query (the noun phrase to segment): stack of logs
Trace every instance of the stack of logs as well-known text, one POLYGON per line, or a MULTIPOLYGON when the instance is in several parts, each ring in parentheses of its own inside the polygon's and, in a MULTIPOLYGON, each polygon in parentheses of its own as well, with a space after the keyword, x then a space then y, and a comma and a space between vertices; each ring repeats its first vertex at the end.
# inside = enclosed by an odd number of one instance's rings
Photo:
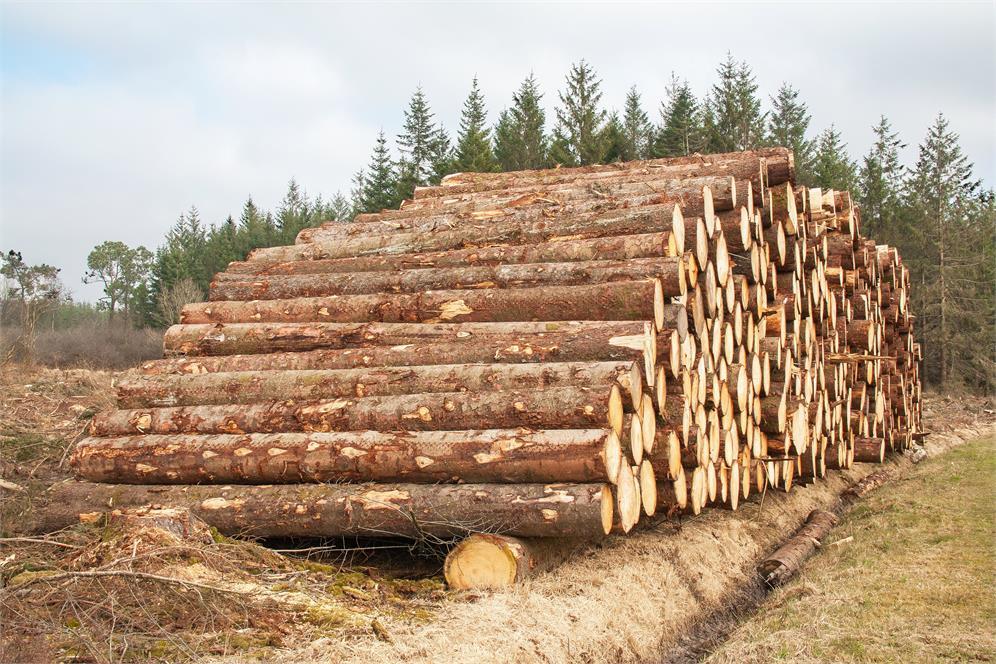
POLYGON ((919 355, 908 298, 909 275, 896 250, 860 236, 860 213, 847 192, 796 187, 792 152, 777 149, 526 172, 450 175, 438 186, 420 188, 401 208, 303 230, 294 245, 261 249, 214 277, 209 302, 190 304, 164 338, 166 359, 149 362, 117 386, 120 410, 98 414, 72 457, 80 481, 59 485, 66 523, 84 510, 152 503, 185 506, 225 533, 263 537, 361 535, 448 538, 478 531, 525 537, 596 537, 713 505, 735 510, 751 494, 808 483, 856 461, 880 462, 888 451, 904 449, 920 429, 919 355))

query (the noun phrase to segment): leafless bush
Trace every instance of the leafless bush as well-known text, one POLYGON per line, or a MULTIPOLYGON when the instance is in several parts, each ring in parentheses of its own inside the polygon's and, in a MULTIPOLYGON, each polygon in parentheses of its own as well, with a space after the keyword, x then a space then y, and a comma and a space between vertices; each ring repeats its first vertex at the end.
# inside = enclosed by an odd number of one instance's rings
MULTIPOLYGON (((137 329, 125 321, 109 322, 88 322, 69 328, 35 332, 34 360, 39 364, 52 367, 83 367, 99 369, 125 369, 145 360, 162 357, 162 332, 151 329, 137 329)), ((12 360, 21 361, 25 358, 17 357, 17 341, 21 336, 16 328, 5 327, 0 330, 0 359, 12 352, 12 360)))
POLYGON ((186 304, 203 300, 204 295, 194 280, 189 278, 184 278, 171 285, 159 295, 157 303, 162 321, 169 325, 179 323, 182 307, 186 304))

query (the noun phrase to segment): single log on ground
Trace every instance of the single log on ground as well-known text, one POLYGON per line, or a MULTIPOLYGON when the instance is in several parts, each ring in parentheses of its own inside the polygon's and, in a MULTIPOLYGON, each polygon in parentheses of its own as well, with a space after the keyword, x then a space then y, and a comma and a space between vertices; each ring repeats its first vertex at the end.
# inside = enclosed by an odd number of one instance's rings
POLYGON ((833 513, 815 509, 809 516, 805 524, 786 542, 770 556, 763 560, 758 568, 761 578, 770 586, 775 586, 785 582, 797 573, 806 559, 812 555, 822 540, 837 523, 838 519, 833 513))
POLYGON ((590 482, 615 480, 623 458, 618 436, 609 429, 558 429, 534 431, 527 429, 501 429, 454 431, 383 432, 373 431, 200 435, 193 434, 131 436, 116 438, 86 438, 78 444, 71 459, 78 477, 92 481, 144 484, 225 484, 277 484, 307 482, 379 481, 532 483, 566 481, 590 482))
POLYGON ((623 407, 618 391, 607 385, 588 387, 561 387, 526 391, 449 392, 309 401, 285 400, 248 404, 197 405, 101 411, 94 416, 89 427, 90 435, 99 437, 147 434, 183 434, 270 433, 304 431, 418 431, 496 428, 569 428, 610 427, 621 419, 623 407))
MULTIPOLYGON (((654 350, 655 338, 652 323, 641 321, 548 321, 544 322, 411 324, 407 323, 309 323, 271 324, 265 323, 174 325, 165 332, 164 348, 167 355, 212 356, 250 355, 242 361, 234 358, 197 361, 189 365, 184 359, 180 373, 274 369, 349 368, 357 366, 404 366, 414 364, 446 364, 479 362, 482 351, 492 354, 494 362, 504 362, 506 357, 556 354, 558 360, 581 359, 634 359, 630 351, 654 350), (417 358, 438 356, 420 349, 433 344, 452 348, 453 360, 416 362, 417 358), (309 366, 302 352, 321 349, 342 350, 342 355, 317 354, 313 356, 317 366, 309 366), (258 364, 252 355, 282 353, 258 364)), ((160 370, 161 366, 172 367, 168 360, 165 365, 153 362, 142 366, 153 368, 145 373, 177 373, 174 369, 160 370)), ((687 316, 678 311, 675 315, 680 337, 687 333, 687 316)))
MULTIPOLYGON (((536 263, 556 263, 568 261, 619 260, 667 256, 671 231, 589 238, 559 239, 531 244, 480 247, 414 254, 359 256, 335 259, 301 260, 267 263, 256 261, 231 262, 225 272, 217 275, 216 279, 234 280, 249 279, 254 276, 321 274, 352 272, 390 271, 422 268, 440 268, 482 265, 502 265, 536 263)), ((675 248, 680 253, 684 245, 678 244, 675 248)))
POLYGON ((657 278, 576 286, 555 286, 531 288, 448 290, 417 293, 387 293, 271 300, 194 303, 185 306, 181 315, 181 323, 302 322, 503 322, 539 320, 654 320, 660 329, 665 323, 665 301, 663 289, 657 278))
POLYGON ((531 576, 553 568, 568 558, 570 554, 584 544, 584 540, 548 538, 535 538, 525 539, 487 533, 475 533, 462 541, 447 555, 444 566, 444 573, 448 586, 454 590, 495 589, 507 587, 523 581, 531 576))
POLYGON ((149 505, 185 508, 225 535, 257 538, 365 536, 410 538, 414 539, 458 537, 481 531, 528 537, 600 537, 611 530, 613 509, 611 488, 606 484, 306 484, 250 486, 183 485, 179 486, 104 484, 64 480, 48 489, 46 506, 38 509, 24 525, 26 533, 50 533, 79 523, 80 514, 105 512, 110 504, 119 509, 149 505))
POLYGON ((621 260, 601 260, 440 268, 424 268, 395 271, 353 272, 338 274, 334 278, 321 274, 261 276, 247 278, 243 275, 235 275, 236 280, 220 275, 212 282, 210 296, 211 301, 246 300, 275 300, 296 298, 383 293, 416 293, 433 290, 481 289, 584 285, 617 281, 659 278, 666 296, 680 296, 686 292, 685 272, 683 258, 679 256, 669 257, 661 255, 656 257, 621 260))

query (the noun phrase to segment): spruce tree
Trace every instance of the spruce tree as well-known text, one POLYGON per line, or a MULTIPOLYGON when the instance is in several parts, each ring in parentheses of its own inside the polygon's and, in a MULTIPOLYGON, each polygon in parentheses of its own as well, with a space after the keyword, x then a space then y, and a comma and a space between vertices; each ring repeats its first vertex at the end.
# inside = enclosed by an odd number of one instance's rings
POLYGON ((464 103, 457 140, 456 155, 454 167, 458 172, 490 172, 496 170, 497 165, 491 143, 490 128, 486 125, 487 120, 484 99, 475 76, 473 80, 471 90, 464 103))
POLYGON ((711 152, 727 152, 753 149, 762 143, 766 113, 761 113, 761 102, 757 94, 758 85, 750 68, 745 62, 737 63, 729 52, 727 58, 717 69, 719 80, 713 87, 708 103, 710 121, 707 127, 709 131, 707 148, 711 152))
POLYGON ((329 203, 329 215, 333 220, 340 221, 350 221, 354 217, 356 213, 353 208, 351 203, 341 191, 337 191, 329 203))
POLYGON ((814 185, 824 189, 845 190, 854 190, 856 179, 856 166, 850 159, 846 150, 846 144, 842 141, 841 134, 832 125, 818 136, 816 150, 812 164, 812 178, 814 185))
POLYGON ((396 207, 400 201, 398 199, 398 180, 394 165, 388 149, 385 133, 382 129, 378 134, 370 161, 362 179, 362 185, 359 198, 359 212, 375 212, 396 207))
POLYGON ((649 154, 653 130, 647 114, 642 108, 641 97, 634 85, 629 91, 626 97, 622 125, 622 136, 623 140, 619 157, 623 161, 627 161, 646 158, 649 154))
POLYGON ((583 60, 572 66, 565 80, 567 88, 559 93, 561 105, 556 108, 557 121, 550 157, 557 163, 567 166, 584 165, 602 163, 606 154, 606 146, 604 142, 603 127, 608 113, 598 105, 602 96, 601 83, 592 67, 583 60))
POLYGON ((439 133, 433 121, 433 115, 420 85, 413 94, 408 106, 404 113, 403 132, 399 135, 397 140, 400 157, 398 167, 398 194, 400 198, 410 198, 416 186, 425 186, 432 180, 435 174, 434 166, 439 157, 439 133))
POLYGON ((899 211, 904 170, 899 161, 899 150, 904 147, 884 114, 873 128, 876 140, 863 160, 859 173, 856 193, 861 206, 862 229, 864 234, 886 243, 894 244, 903 230, 896 227, 900 222, 899 211))
POLYGON ((277 210, 277 223, 283 242, 293 242, 299 231, 313 224, 312 213, 312 206, 307 195, 296 182, 292 177, 288 185, 288 189, 277 210))
POLYGON ((625 161, 631 158, 628 150, 626 129, 617 112, 612 112, 605 123, 600 135, 603 151, 602 163, 625 161))
POLYGON ((946 118, 939 114, 919 149, 919 157, 904 190, 910 227, 909 239, 898 245, 914 277, 914 304, 923 346, 925 378, 943 388, 957 382, 991 390, 994 381, 993 348, 996 304, 993 290, 994 226, 992 191, 980 192, 981 184, 973 175, 973 166, 962 152, 957 134, 950 129, 946 118))
POLYGON ((810 163, 812 158, 813 142, 805 137, 811 120, 806 104, 798 100, 798 91, 787 83, 783 83, 775 96, 771 97, 772 109, 768 119, 768 127, 767 144, 774 146, 782 146, 790 148, 794 152, 797 179, 804 184, 810 181, 810 163))
POLYGON ((431 171, 430 184, 438 184, 445 175, 452 173, 455 169, 455 154, 451 146, 449 136, 444 128, 441 124, 436 128, 431 146, 431 171))
POLYGON ((545 113, 541 105, 542 96, 534 76, 531 72, 513 95, 513 106, 501 113, 495 131, 495 156, 501 170, 508 171, 543 168, 547 165, 548 140, 545 134, 545 113))
POLYGON ((673 74, 667 89, 667 100, 661 105, 662 124, 654 139, 650 156, 659 157, 683 156, 704 150, 704 141, 702 119, 698 103, 687 81, 681 81, 673 74))

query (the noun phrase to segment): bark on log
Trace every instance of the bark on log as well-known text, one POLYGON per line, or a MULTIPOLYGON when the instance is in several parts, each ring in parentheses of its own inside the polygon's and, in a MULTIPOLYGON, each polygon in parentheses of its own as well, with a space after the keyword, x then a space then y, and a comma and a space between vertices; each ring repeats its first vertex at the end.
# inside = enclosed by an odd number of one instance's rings
POLYGON ((52 486, 47 493, 48 503, 23 525, 28 533, 50 533, 78 523, 80 513, 104 512, 110 506, 121 508, 155 505, 185 508, 225 535, 262 538, 275 537, 327 537, 350 536, 399 537, 415 539, 457 537, 481 531, 528 537, 600 537, 610 531, 613 507, 611 488, 605 484, 462 484, 458 485, 394 484, 311 484, 256 486, 205 486, 119 485, 66 481, 52 486))
MULTIPOLYGON (((480 392, 601 385, 618 382, 627 390, 631 390, 635 363, 629 362, 568 363, 538 364, 444 365, 266 372, 257 371, 179 376, 140 376, 120 381, 117 388, 119 406, 123 408, 144 408, 268 402, 283 400, 311 400, 463 391, 480 392)), ((628 400, 629 408, 639 406, 639 401, 628 400)))
POLYGON ((783 583, 797 573, 805 561, 815 550, 823 539, 838 521, 837 517, 830 512, 815 510, 808 517, 806 522, 790 539, 759 565, 758 569, 763 580, 772 587, 783 583))
MULTIPOLYGON (((523 264, 534 263, 555 263, 571 261, 621 260, 667 256, 671 231, 590 238, 575 238, 554 240, 532 244, 480 247, 414 254, 379 256, 358 256, 336 259, 302 260, 268 263, 257 261, 231 262, 225 272, 215 277, 229 280, 248 279, 254 276, 292 275, 387 271, 423 268, 448 268, 470 266, 523 264)), ((679 243, 676 247, 680 251, 684 246, 679 243)))
POLYGON ((584 540, 548 538, 535 538, 525 539, 487 533, 475 533, 462 541, 450 551, 445 560, 444 573, 448 586, 453 590, 499 589, 514 585, 542 572, 556 567, 584 544, 584 540))
POLYGON ((489 392, 453 392, 295 402, 290 400, 248 404, 206 405, 102 411, 93 417, 89 429, 90 435, 99 437, 147 434, 204 434, 269 433, 304 431, 418 431, 529 427, 534 429, 563 428, 610 427, 622 417, 619 395, 608 386, 576 387, 572 386, 537 390, 489 392))
POLYGON ((434 290, 513 288, 584 285, 626 280, 659 279, 666 297, 684 295, 687 290, 683 258, 662 256, 621 260, 603 260, 441 268, 422 268, 397 271, 359 272, 342 273, 332 277, 323 274, 311 275, 264 276, 246 279, 244 275, 233 275, 235 280, 219 275, 211 285, 210 296, 211 301, 246 300, 279 300, 304 297, 385 293, 417 293, 434 290))
POLYGON ((862 437, 856 437, 854 440, 854 462, 883 463, 885 454, 885 439, 881 437, 870 438, 862 437))
POLYGON ((657 279, 576 286, 554 286, 539 288, 430 291, 412 294, 376 294, 251 301, 230 301, 187 304, 183 309, 180 323, 303 322, 504 322, 539 320, 653 320, 660 330, 667 323, 663 289, 657 279))
POLYGON ((538 208, 530 221, 502 220, 503 213, 487 214, 477 221, 450 214, 428 220, 439 228, 421 228, 406 232, 379 236, 363 236, 345 239, 335 238, 328 241, 257 249, 249 254, 248 261, 265 263, 300 260, 347 258, 361 256, 418 254, 497 244, 531 244, 550 241, 556 238, 593 238, 633 234, 671 232, 676 202, 671 201, 632 209, 594 210, 575 214, 553 215, 548 218, 538 208))
MULTIPOLYGON (((415 364, 415 358, 435 356, 430 352, 421 354, 420 349, 428 345, 445 345, 453 348, 453 359, 448 362, 422 362, 426 364, 441 363, 468 363, 481 361, 473 348, 492 354, 496 362, 519 355, 526 358, 556 353, 558 359, 582 358, 631 359, 630 352, 655 344, 652 323, 621 321, 549 321, 541 322, 409 324, 405 323, 368 324, 318 323, 269 324, 265 323, 173 325, 164 335, 165 354, 217 358, 183 365, 183 373, 202 373, 214 371, 213 366, 232 366, 232 370, 248 369, 349 368, 360 364, 372 366, 399 366, 415 364), (315 354, 314 362, 333 361, 330 365, 307 366, 308 358, 284 365, 288 353, 297 353, 319 349, 343 351, 335 356, 315 354), (252 357, 268 353, 283 353, 257 366, 252 357), (221 359, 236 354, 249 354, 245 360, 221 359)), ((160 372, 158 363, 149 363, 153 370, 146 373, 177 373, 173 370, 160 372)), ((676 323, 687 325, 687 318, 682 312, 675 315, 676 323)))
POLYGON ((452 431, 385 432, 371 431, 202 435, 191 434, 130 436, 115 438, 87 438, 79 443, 71 459, 78 478, 92 481, 143 484, 269 484, 378 481, 526 483, 543 482, 613 482, 623 461, 618 435, 608 429, 592 429, 500 429, 452 431))

